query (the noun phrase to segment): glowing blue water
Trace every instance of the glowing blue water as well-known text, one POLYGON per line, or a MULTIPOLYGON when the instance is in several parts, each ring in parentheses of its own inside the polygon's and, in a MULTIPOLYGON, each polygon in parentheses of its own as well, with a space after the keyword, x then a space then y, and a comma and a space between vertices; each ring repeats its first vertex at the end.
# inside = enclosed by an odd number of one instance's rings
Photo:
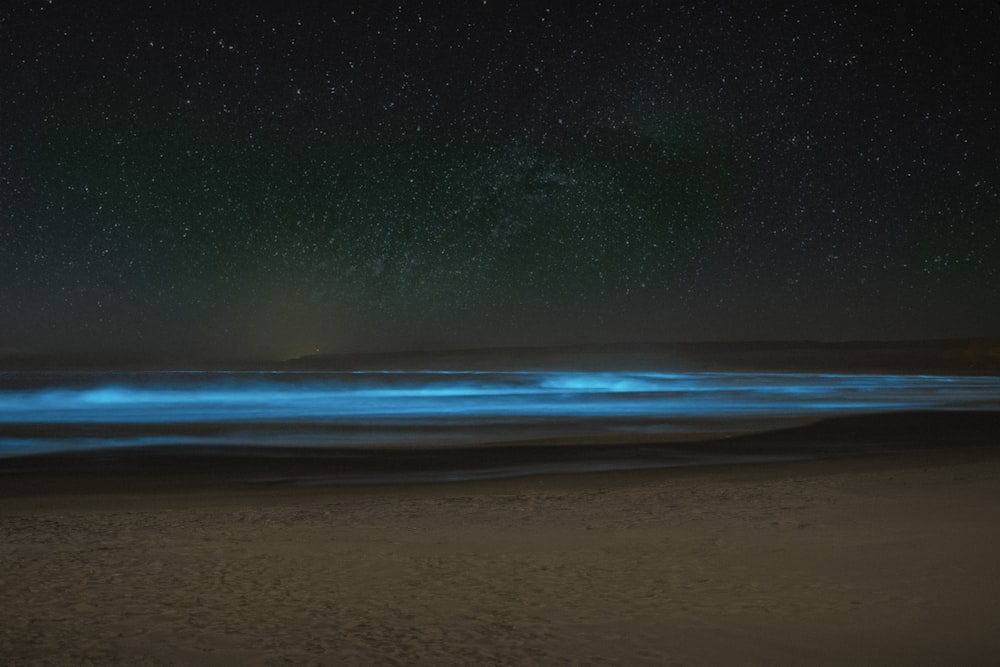
POLYGON ((660 437, 670 438, 747 430, 833 415, 896 410, 1000 409, 1000 378, 911 375, 868 375, 792 373, 524 372, 383 371, 377 372, 191 372, 129 373, 0 373, 0 455, 68 449, 159 444, 212 445, 310 445, 314 446, 443 445, 597 436, 609 442, 660 437))

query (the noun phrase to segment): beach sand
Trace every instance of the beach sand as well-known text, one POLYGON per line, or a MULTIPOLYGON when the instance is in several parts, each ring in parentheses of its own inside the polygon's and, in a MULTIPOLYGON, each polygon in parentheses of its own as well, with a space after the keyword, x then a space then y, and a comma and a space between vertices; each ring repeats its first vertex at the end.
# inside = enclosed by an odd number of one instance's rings
POLYGON ((154 478, 126 474, 42 480, 34 493, 24 478, 0 492, 0 663, 7 665, 311 665, 844 665, 986 665, 1000 662, 1000 461, 995 448, 967 449, 805 462, 538 477, 452 484, 306 488, 252 485, 221 473, 211 484, 176 473, 154 478))

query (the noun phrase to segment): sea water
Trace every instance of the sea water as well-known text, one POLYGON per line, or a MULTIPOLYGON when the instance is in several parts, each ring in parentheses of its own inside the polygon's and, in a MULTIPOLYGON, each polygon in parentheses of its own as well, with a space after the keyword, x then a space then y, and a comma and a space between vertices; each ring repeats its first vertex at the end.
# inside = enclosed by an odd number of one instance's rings
POLYGON ((0 373, 0 456, 98 448, 180 445, 195 447, 257 446, 360 447, 425 447, 570 441, 577 437, 605 443, 696 439, 765 429, 832 416, 910 410, 1000 410, 1000 378, 923 375, 731 372, 387 371, 326 372, 277 371, 19 372, 0 373))

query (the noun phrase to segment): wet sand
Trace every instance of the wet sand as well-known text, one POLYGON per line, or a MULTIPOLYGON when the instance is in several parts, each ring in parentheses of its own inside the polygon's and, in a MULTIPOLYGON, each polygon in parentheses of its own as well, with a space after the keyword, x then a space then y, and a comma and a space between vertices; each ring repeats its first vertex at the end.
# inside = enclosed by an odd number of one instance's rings
POLYGON ((833 460, 551 476, 445 484, 299 488, 248 483, 235 465, 207 477, 177 470, 149 477, 128 469, 87 477, 62 469, 4 477, 0 491, 0 657, 5 665, 321 664, 326 665, 773 665, 778 664, 995 665, 1000 650, 1000 454, 996 445, 833 460))

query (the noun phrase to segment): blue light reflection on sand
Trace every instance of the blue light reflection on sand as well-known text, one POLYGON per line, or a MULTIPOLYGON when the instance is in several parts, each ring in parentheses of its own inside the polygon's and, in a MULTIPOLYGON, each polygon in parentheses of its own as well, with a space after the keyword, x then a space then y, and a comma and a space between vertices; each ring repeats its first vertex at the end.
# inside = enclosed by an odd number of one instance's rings
POLYGON ((1000 409, 1000 378, 915 375, 715 372, 690 373, 526 371, 522 372, 391 371, 359 372, 190 372, 130 373, 0 373, 0 455, 70 449, 164 444, 203 445, 298 445, 333 446, 467 444, 547 438, 597 436, 621 440, 632 435, 678 437, 744 430, 835 415, 897 410, 1000 409), (197 431, 199 425, 214 425, 210 432, 197 431))

